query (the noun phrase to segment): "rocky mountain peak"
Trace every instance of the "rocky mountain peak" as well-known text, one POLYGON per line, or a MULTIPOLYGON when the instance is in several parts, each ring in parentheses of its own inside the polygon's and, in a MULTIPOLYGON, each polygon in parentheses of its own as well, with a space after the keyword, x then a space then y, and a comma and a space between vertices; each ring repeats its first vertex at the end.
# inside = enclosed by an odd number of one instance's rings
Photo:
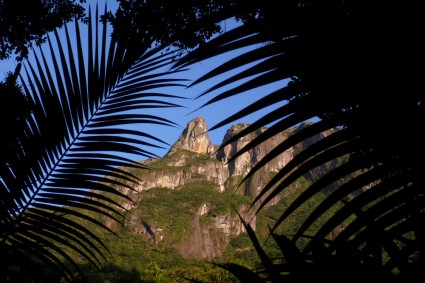
POLYGON ((250 125, 246 124, 247 123, 238 123, 233 125, 227 130, 225 135, 223 139, 223 143, 224 142, 231 138, 250 125))
POLYGON ((169 155, 181 149, 184 149, 199 153, 205 153, 209 154, 214 152, 214 147, 210 140, 205 119, 202 117, 197 117, 190 121, 189 121, 186 127, 182 133, 179 138, 173 145, 167 155, 169 155))

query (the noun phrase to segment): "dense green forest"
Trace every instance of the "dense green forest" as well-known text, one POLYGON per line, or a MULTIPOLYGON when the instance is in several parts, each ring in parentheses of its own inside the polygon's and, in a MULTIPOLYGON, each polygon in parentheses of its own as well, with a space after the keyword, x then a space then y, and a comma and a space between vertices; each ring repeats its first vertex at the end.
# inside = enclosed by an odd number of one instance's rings
MULTIPOLYGON (((73 255, 78 258, 78 263, 86 268, 88 282, 120 282, 124 279, 128 282, 191 282, 195 280, 203 282, 239 282, 232 274, 217 265, 231 262, 240 264, 254 271, 262 264, 247 234, 243 233, 236 236, 231 236, 230 243, 222 256, 211 260, 182 257, 177 248, 180 244, 189 241, 191 222, 195 216, 195 211, 206 202, 213 208, 208 213, 201 216, 199 220, 202 226, 212 223, 216 215, 233 215, 237 213, 236 208, 252 203, 249 197, 237 192, 243 187, 237 187, 241 178, 230 177, 224 192, 217 191, 217 185, 207 180, 204 175, 191 175, 190 183, 174 189, 164 188, 154 188, 137 193, 135 199, 141 199, 140 204, 128 210, 121 221, 124 225, 114 224, 108 226, 116 235, 109 233, 103 233, 102 229, 87 221, 80 223, 101 237, 101 241, 110 249, 109 263, 100 272, 92 267, 84 258, 73 255), (164 240, 157 241, 146 233, 141 234, 136 231, 138 224, 133 222, 142 221, 152 226, 160 227, 164 230, 163 234, 164 240)), ((309 182, 301 177, 277 204, 269 207, 257 215, 256 222, 256 230, 268 253, 278 255, 279 250, 275 242, 267 240, 269 233, 269 227, 275 223, 279 216, 302 191, 308 187, 309 182)), ((192 166, 202 165, 208 162, 220 162, 205 154, 201 154, 184 150, 179 150, 172 155, 155 160, 149 164, 150 170, 131 169, 132 173, 142 179, 149 174, 168 174, 174 171, 181 170, 189 173, 192 166), (185 161, 184 166, 173 166, 167 165, 172 161, 181 160, 183 154, 185 161)), ((292 235, 302 223, 297 219, 302 219, 326 196, 322 194, 315 197, 298 210, 287 223, 278 228, 292 235)), ((223 235, 223 230, 215 227, 218 241, 223 235)), ((107 217, 97 217, 100 222, 107 222, 107 217)), ((312 229, 317 229, 325 220, 316 224, 312 229)), ((269 172, 269 179, 274 175, 269 172)), ((208 228, 212 233, 213 228, 208 228)))

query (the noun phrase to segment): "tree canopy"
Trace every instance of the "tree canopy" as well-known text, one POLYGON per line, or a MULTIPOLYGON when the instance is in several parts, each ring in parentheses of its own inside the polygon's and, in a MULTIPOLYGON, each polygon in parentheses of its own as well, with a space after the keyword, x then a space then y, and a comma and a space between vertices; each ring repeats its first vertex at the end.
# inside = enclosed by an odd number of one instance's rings
POLYGON ((22 90, 16 81, 16 73, 10 73, 7 74, 4 82, 0 82, 0 120, 1 122, 3 135, 0 141, 0 163, 7 164, 8 160, 14 157, 20 150, 20 142, 19 140, 25 127, 26 121, 29 117, 31 112, 30 107, 30 103, 23 93, 22 90))
POLYGON ((0 60, 10 58, 14 53, 19 61, 28 56, 28 49, 34 45, 39 45, 45 42, 47 33, 76 18, 83 18, 85 10, 81 4, 86 0, 2 0, 0 3, 0 60))
POLYGON ((109 13, 103 18, 110 22, 114 28, 114 36, 119 40, 132 44, 148 38, 153 42, 161 44, 170 44, 180 48, 192 49, 205 43, 215 35, 226 31, 226 26, 222 24, 223 21, 232 18, 246 23, 262 21, 267 21, 267 29, 263 30, 274 37, 280 27, 278 17, 281 10, 288 6, 287 1, 269 0, 263 1, 249 0, 245 1, 235 0, 203 0, 199 1, 181 0, 177 6, 175 1, 169 0, 148 0, 140 1, 118 0, 120 4, 115 14, 109 13))

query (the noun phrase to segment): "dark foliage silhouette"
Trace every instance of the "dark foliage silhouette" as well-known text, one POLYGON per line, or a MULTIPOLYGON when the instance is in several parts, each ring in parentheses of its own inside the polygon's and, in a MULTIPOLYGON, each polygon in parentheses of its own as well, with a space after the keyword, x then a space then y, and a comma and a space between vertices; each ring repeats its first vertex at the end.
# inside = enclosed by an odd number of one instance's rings
POLYGON ((19 128, 3 150, 13 150, 11 154, 3 154, 0 166, 1 260, 0 281, 5 282, 32 280, 58 280, 78 281, 82 276, 79 268, 71 254, 78 254, 100 269, 108 250, 96 235, 83 226, 85 220, 112 232, 92 215, 96 213, 117 220, 122 216, 123 208, 114 199, 127 197, 113 188, 117 184, 131 189, 131 184, 139 182, 137 178, 123 170, 122 166, 145 167, 124 157, 123 154, 136 154, 143 157, 156 157, 151 148, 166 146, 161 140, 143 131, 143 125, 149 124, 169 126, 176 126, 173 122, 155 115, 148 115, 145 109, 177 107, 172 101, 179 98, 157 90, 167 86, 180 86, 182 80, 169 78, 172 72, 162 71, 174 56, 171 52, 161 52, 161 47, 149 49, 151 43, 147 41, 131 47, 124 47, 109 37, 107 25, 100 25, 97 8, 95 13, 89 10, 88 26, 82 26, 75 20, 75 36, 70 35, 69 28, 65 26, 65 37, 61 39, 57 30, 47 36, 47 48, 34 50, 33 61, 24 61, 20 75, 21 89, 13 79, 1 85, 2 95, 14 95, 18 105, 28 105, 28 111, 14 116, 19 128), (82 28, 89 28, 85 42, 80 33, 82 28), (141 125, 137 130, 126 127, 133 124, 141 125), (3 92, 4 87, 15 92, 3 92), (105 175, 121 178, 109 178, 105 175))
POLYGON ((84 7, 80 4, 86 0, 79 1, 73 0, 14 0, 4 0, 0 2, 0 59, 7 59, 15 54, 18 60, 22 60, 28 56, 29 49, 34 45, 39 45, 46 40, 45 34, 50 32, 66 23, 71 21, 76 17, 80 19, 84 18, 84 7))
POLYGON ((30 106, 28 101, 16 81, 19 71, 19 67, 17 67, 15 72, 8 73, 4 81, 0 83, 0 121, 2 121, 2 131, 5 133, 0 141, 0 146, 1 150, 0 155, 0 163, 5 164, 9 158, 13 158, 16 152, 20 151, 19 141, 18 137, 23 130, 25 126, 26 119, 30 116, 30 106))
MULTIPOLYGON (((424 94, 420 92, 419 81, 415 66, 421 50, 418 8, 415 4, 390 1, 263 1, 274 5, 262 10, 260 3, 252 13, 241 16, 244 25, 223 34, 194 50, 176 64, 175 68, 184 67, 229 51, 249 46, 253 47, 195 81, 196 85, 244 65, 254 63, 250 67, 223 80, 199 95, 213 97, 201 107, 214 107, 215 102, 273 82, 282 82, 282 87, 277 91, 259 94, 259 100, 209 129, 213 130, 275 103, 281 103, 277 110, 272 111, 226 142, 224 146, 263 126, 269 126, 268 130, 261 134, 232 157, 235 158, 278 133, 300 123, 316 117, 320 120, 304 128, 280 144, 253 168, 244 180, 249 178, 270 160, 287 149, 319 133, 335 128, 339 130, 306 148, 282 169, 262 190, 253 202, 252 209, 259 211, 305 173, 334 159, 347 157, 347 161, 316 181, 292 203, 271 228, 272 239, 281 246, 283 263, 272 262, 257 244, 267 279, 276 283, 285 278, 291 282, 306 282, 302 279, 324 279, 334 281, 345 275, 357 280, 378 278, 392 280, 423 279, 424 229, 424 180, 421 175, 425 150, 421 139, 424 116, 424 94), (327 191, 328 196, 303 222, 295 236, 276 233, 278 227, 298 208, 329 185, 341 181, 351 173, 354 177, 338 185, 334 191, 327 191), (309 229, 325 212, 339 206, 338 210, 316 232, 309 229), (236 86, 228 86, 243 79, 248 79, 236 86), (307 244, 300 246, 300 242, 306 240, 307 244)), ((227 266, 238 274, 234 266, 227 266)))

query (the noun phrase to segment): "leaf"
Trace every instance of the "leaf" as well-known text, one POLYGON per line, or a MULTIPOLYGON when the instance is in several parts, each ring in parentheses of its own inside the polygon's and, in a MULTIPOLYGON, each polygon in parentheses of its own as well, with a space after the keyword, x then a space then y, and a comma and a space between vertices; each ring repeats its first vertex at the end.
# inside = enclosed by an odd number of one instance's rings
POLYGON ((183 71, 167 71, 166 67, 172 64, 175 52, 160 53, 165 46, 144 47, 140 45, 125 47, 110 39, 107 25, 98 20, 99 14, 96 6, 95 17, 89 8, 88 26, 83 26, 77 21, 71 26, 48 35, 46 47, 34 49, 33 60, 25 62, 20 78, 23 91, 30 101, 32 114, 28 119, 21 140, 21 150, 11 162, 7 171, 2 169, 0 187, 2 199, 0 210, 2 222, 1 250, 17 257, 23 254, 31 254, 35 260, 48 261, 66 273, 65 277, 70 279, 75 272, 81 272, 71 252, 60 248, 61 244, 78 253, 99 268, 105 259, 104 253, 105 247, 98 236, 90 232, 81 223, 87 220, 108 232, 114 233, 92 215, 105 216, 121 224, 123 203, 132 201, 127 195, 120 192, 119 188, 133 189, 140 181, 128 168, 147 170, 147 167, 126 157, 135 154, 141 157, 156 157, 149 148, 163 148, 167 143, 144 131, 144 125, 160 125, 176 127, 175 123, 158 115, 147 115, 147 109, 181 107, 175 101, 181 97, 159 91, 168 86, 183 86, 184 79, 170 77, 183 71), (84 28, 88 28, 87 39, 83 35, 84 28), (75 33, 71 35, 71 27, 75 33))

